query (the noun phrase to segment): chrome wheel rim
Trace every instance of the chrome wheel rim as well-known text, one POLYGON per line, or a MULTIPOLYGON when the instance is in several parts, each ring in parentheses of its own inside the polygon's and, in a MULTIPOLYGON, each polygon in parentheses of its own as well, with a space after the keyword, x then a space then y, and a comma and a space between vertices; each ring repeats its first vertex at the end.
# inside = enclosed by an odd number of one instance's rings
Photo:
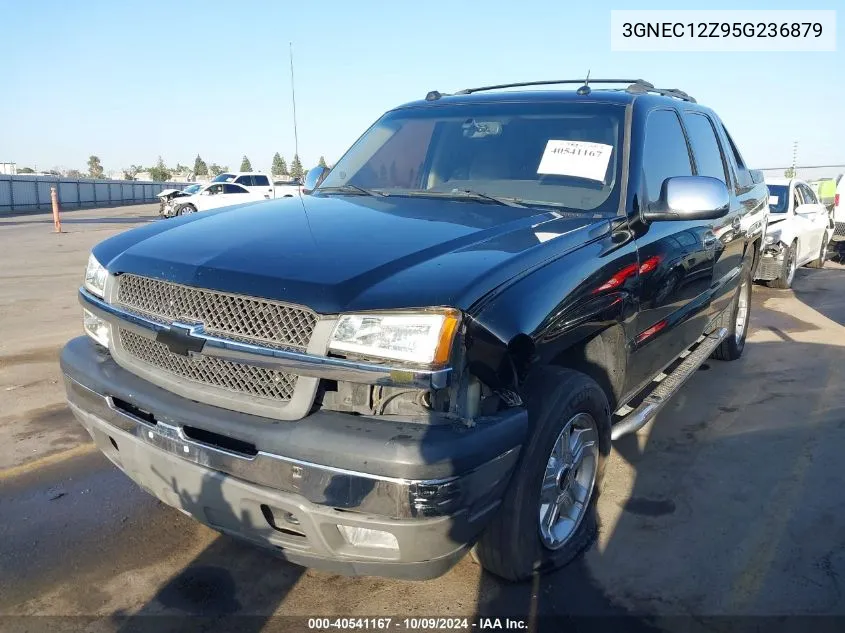
POLYGON ((750 285, 747 280, 741 284, 738 300, 737 312, 735 326, 735 339, 738 344, 743 340, 747 324, 750 304, 750 285))
POLYGON ((190 214, 194 213, 194 209, 191 207, 186 207, 182 209, 181 210, 181 214, 184 215, 190 214))
POLYGON ((789 258, 789 270, 787 280, 787 284, 791 285, 795 275, 796 269, 796 261, 795 248, 794 246, 790 248, 788 256, 789 258))
POLYGON ((586 514, 592 497, 598 468, 598 431, 594 419, 588 413, 578 413, 567 422, 554 442, 545 470, 540 492, 539 513, 539 531, 544 546, 550 549, 559 549, 572 537, 586 514))
POLYGON ((826 239, 823 239, 821 249, 819 260, 820 262, 820 267, 824 267, 823 266, 826 260, 826 256, 828 247, 828 243, 826 239))

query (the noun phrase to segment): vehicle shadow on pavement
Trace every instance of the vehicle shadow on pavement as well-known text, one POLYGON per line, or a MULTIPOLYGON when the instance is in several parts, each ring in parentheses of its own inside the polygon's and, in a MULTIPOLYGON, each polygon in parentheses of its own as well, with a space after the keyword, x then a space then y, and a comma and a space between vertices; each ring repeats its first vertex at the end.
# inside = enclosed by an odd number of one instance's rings
MULTIPOLYGON (((583 555, 559 571, 521 583, 509 583, 476 568, 467 556, 448 577, 418 583, 349 578, 305 571, 258 548, 222 535, 172 578, 133 617, 113 616, 119 631, 271 631, 301 629, 274 615, 303 610, 301 603, 285 604, 300 579, 318 587, 335 587, 307 608, 312 615, 353 616, 343 591, 367 597, 389 588, 391 599, 353 607, 359 615, 472 615, 477 623, 497 618, 505 631, 507 618, 524 623, 530 631, 609 631, 714 630, 739 624, 768 626, 759 616, 807 614, 845 616, 845 594, 839 584, 845 569, 845 508, 841 486, 841 456, 845 441, 845 340, 824 341, 819 326, 808 327, 790 315, 761 307, 765 299, 790 295, 755 290, 751 330, 744 357, 734 362, 708 360, 648 427, 614 444, 598 506, 600 525, 597 538, 583 555), (474 604, 455 610, 453 597, 444 591, 455 578, 478 577, 474 604), (423 595, 439 596, 421 605, 423 595)), ((207 477, 195 497, 173 484, 187 510, 201 516, 203 506, 226 509, 213 517, 218 526, 250 520, 226 503, 218 477, 207 477)), ((845 322, 845 297, 830 304, 831 284, 825 292, 813 291, 813 284, 841 271, 803 271, 796 280, 795 296, 807 306, 839 323, 845 322)), ((326 498, 339 497, 327 489, 326 498)))
MULTIPOLYGON (((738 626, 785 631, 773 616, 835 616, 839 620, 792 622, 808 630, 812 625, 841 627, 845 619, 845 597, 840 580, 845 571, 845 504, 838 477, 845 440, 845 336, 833 344, 795 341, 789 330, 772 333, 759 323, 755 333, 752 311, 752 333, 742 359, 731 363, 709 359, 650 425, 635 435, 620 439, 614 445, 598 507, 600 522, 598 538, 584 555, 557 572, 522 583, 509 583, 483 571, 479 585, 476 618, 520 618, 536 631, 718 630, 738 626)), ((799 277, 795 293, 808 307, 827 306, 826 316, 839 323, 845 322, 845 296, 835 305, 821 292, 802 292, 799 277)), ((772 317, 755 299, 756 316, 772 317)), ((840 273, 818 270, 800 277, 840 273)))
POLYGON ((845 325, 845 310, 841 309, 843 289, 845 291, 845 267, 834 264, 829 264, 823 269, 817 269, 803 268, 796 271, 796 275, 792 290, 796 298, 838 324, 845 325))
MULTIPOLYGON (((110 619, 119 633, 163 633, 199 630, 210 632, 232 632, 254 633, 277 629, 267 625, 271 617, 284 601, 289 591, 299 580, 305 570, 282 560, 272 552, 237 540, 222 534, 158 590, 148 602, 132 614, 116 613, 110 619)), ((221 485, 224 479, 218 475, 203 476, 200 493, 194 494, 180 488, 174 479, 168 484, 178 494, 181 504, 190 514, 203 517, 221 527, 240 524, 252 529, 252 521, 246 511, 238 515, 225 498, 221 485), (210 516, 208 508, 214 508, 214 514, 210 516)))

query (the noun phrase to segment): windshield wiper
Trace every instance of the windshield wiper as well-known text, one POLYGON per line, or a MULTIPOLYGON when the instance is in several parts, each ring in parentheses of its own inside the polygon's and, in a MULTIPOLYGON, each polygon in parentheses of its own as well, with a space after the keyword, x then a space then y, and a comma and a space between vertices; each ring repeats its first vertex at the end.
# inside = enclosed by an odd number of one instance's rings
POLYGON ((353 193, 353 192, 375 197, 385 197, 389 195, 387 193, 366 189, 356 185, 348 183, 342 185, 330 187, 318 187, 316 191, 327 192, 333 192, 335 191, 345 193, 353 193))
POLYGON ((452 192, 463 194, 461 197, 475 198, 490 201, 503 206, 525 208, 525 205, 522 204, 513 199, 498 197, 472 190, 466 189, 457 189, 452 192))

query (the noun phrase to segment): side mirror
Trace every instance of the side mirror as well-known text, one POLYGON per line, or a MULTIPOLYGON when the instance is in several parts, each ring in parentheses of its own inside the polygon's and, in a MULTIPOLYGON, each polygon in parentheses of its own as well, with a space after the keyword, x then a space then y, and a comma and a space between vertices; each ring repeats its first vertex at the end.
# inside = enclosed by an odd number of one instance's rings
POLYGON ((312 193, 322 182, 328 174, 329 170, 328 169, 318 165, 307 172, 303 186, 303 193, 308 194, 312 193))
POLYGON ((680 176, 668 178, 663 182, 659 199, 643 211, 643 216, 646 221, 699 220, 721 218, 729 212, 730 196, 725 183, 715 178, 703 176, 680 176))

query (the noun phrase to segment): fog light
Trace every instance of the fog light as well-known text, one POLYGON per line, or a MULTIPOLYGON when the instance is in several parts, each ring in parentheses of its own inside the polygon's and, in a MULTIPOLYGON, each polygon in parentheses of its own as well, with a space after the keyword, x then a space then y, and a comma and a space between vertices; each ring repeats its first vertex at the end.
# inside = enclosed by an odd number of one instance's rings
POLYGON ((399 550, 398 540, 392 533, 360 527, 354 527, 342 525, 337 525, 338 529, 348 543, 354 546, 399 550))
POLYGON ((108 349, 110 341, 110 329, 108 323, 86 309, 83 309, 83 326, 86 334, 90 336, 97 343, 108 349))

